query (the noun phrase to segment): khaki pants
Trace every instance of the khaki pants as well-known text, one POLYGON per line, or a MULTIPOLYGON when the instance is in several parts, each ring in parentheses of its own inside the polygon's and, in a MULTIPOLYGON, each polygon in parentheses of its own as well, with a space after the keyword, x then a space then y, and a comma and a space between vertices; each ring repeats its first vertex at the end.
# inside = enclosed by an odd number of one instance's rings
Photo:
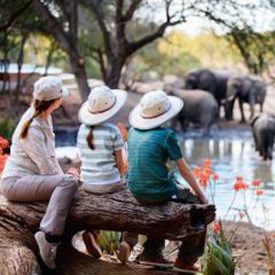
POLYGON ((40 224, 40 228, 44 233, 56 236, 61 236, 63 233, 66 220, 69 210, 71 204, 78 187, 78 182, 70 175, 58 174, 60 175, 31 175, 20 177, 11 177, 5 178, 1 181, 0 188, 2 193, 9 201, 22 202, 49 201, 46 212, 40 224))

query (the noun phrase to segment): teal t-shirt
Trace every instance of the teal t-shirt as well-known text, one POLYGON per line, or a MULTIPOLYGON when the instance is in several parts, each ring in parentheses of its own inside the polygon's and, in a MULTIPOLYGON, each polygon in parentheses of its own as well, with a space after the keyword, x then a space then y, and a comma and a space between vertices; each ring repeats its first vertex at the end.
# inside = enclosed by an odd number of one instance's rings
POLYGON ((129 159, 128 182, 129 188, 135 197, 149 201, 168 200, 175 194, 176 190, 175 184, 169 180, 169 172, 166 166, 168 159, 175 160, 182 158, 182 154, 175 134, 171 129, 160 128, 144 131, 131 128, 129 131, 128 143, 129 159))

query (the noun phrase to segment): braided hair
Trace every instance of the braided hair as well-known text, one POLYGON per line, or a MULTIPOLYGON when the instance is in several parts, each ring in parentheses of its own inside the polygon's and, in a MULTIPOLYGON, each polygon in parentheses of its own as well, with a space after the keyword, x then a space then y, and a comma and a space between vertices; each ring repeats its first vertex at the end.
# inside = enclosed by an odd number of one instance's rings
POLYGON ((35 99, 33 104, 35 111, 30 119, 25 122, 22 128, 22 130, 20 134, 20 138, 23 139, 27 137, 29 128, 34 118, 35 118, 40 115, 45 111, 49 109, 49 108, 55 101, 59 99, 60 98, 56 99, 55 99, 47 101, 43 101, 35 99))

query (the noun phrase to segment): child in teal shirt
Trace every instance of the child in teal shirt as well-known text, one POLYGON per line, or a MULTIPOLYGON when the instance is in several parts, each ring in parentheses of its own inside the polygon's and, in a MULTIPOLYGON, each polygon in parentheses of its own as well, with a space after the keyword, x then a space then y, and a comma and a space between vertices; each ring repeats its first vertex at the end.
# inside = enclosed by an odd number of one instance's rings
MULTIPOLYGON (((193 176, 190 168, 183 158, 176 136, 172 130, 162 127, 166 122, 176 116, 183 107, 183 103, 181 99, 173 96, 167 96, 165 92, 161 91, 156 91, 145 94, 137 106, 131 113, 129 119, 132 127, 129 132, 128 145, 129 159, 128 182, 129 189, 135 198, 140 202, 144 204, 159 204, 173 200, 185 203, 207 203, 205 196, 196 182, 193 176), (196 196, 191 193, 188 189, 182 189, 171 179, 167 165, 167 160, 174 161, 181 175, 194 191, 196 196)), ((173 267, 176 271, 195 272, 197 268, 193 265, 203 253, 205 241, 206 228, 202 234, 190 237, 182 242, 177 259, 173 267)), ((164 245, 164 240, 156 239, 149 237, 144 246, 144 251, 141 257, 141 262, 147 265, 160 266, 171 266, 171 263, 164 259, 162 252, 164 245)), ((133 245, 130 234, 126 235, 125 240, 120 247, 120 254, 128 255, 124 252, 133 245)))

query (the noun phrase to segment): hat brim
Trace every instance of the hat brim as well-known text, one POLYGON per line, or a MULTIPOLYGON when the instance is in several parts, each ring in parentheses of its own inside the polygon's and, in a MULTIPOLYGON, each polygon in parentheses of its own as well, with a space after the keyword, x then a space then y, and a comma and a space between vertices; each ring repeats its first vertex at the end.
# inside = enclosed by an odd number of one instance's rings
POLYGON ((104 112, 96 114, 92 114, 88 109, 88 101, 85 102, 81 107, 79 111, 79 115, 78 115, 80 122, 85 124, 88 125, 96 125, 101 123, 109 119, 115 115, 123 106, 125 103, 127 99, 127 92, 122 90, 115 89, 111 91, 114 93, 114 94, 116 98, 116 102, 114 106, 110 109, 104 112))
POLYGON ((141 109, 141 105, 140 103, 134 108, 130 114, 129 118, 129 122, 132 127, 142 130, 147 130, 156 128, 162 125, 162 124, 176 116, 182 109, 184 105, 184 103, 180 98, 173 96, 168 96, 169 99, 171 103, 171 108, 165 113, 157 117, 151 118, 143 118, 140 114, 141 109))

